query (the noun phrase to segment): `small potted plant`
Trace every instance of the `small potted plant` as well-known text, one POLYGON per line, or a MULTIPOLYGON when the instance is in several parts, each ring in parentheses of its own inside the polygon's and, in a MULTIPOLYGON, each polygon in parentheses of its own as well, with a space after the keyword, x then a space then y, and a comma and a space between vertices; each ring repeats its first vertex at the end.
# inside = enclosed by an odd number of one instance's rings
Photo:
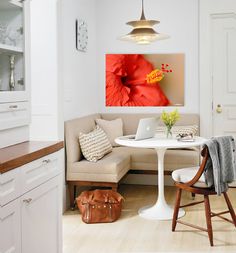
POLYGON ((172 128, 175 124, 180 118, 180 117, 179 113, 177 109, 176 109, 173 111, 168 113, 168 112, 163 111, 161 116, 161 120, 162 120, 166 127, 166 137, 168 138, 172 138, 172 128))

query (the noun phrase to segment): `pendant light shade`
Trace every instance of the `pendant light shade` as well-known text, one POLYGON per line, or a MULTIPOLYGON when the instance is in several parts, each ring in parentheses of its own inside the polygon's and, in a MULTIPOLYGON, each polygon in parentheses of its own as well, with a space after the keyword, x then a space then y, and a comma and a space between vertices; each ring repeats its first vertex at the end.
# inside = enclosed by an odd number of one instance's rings
POLYGON ((164 34, 161 34, 157 32, 153 29, 153 26, 160 23, 159 21, 155 20, 147 20, 145 17, 143 0, 142 1, 142 11, 140 20, 132 21, 125 23, 133 27, 133 29, 131 32, 124 36, 120 37, 120 39, 126 41, 130 41, 139 44, 150 44, 150 43, 155 41, 169 38, 169 36, 164 34))

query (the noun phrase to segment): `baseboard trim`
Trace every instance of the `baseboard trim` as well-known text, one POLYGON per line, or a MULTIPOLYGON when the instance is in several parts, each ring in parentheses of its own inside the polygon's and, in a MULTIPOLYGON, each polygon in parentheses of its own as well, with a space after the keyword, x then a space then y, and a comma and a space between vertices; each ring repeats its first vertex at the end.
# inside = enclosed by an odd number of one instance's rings
MULTIPOLYGON (((130 174, 135 174, 150 175, 158 175, 158 170, 131 170, 127 173, 130 174)), ((171 175, 172 171, 164 171, 164 175, 171 175)))
MULTIPOLYGON (((157 186, 158 184, 158 178, 157 174, 136 174, 130 173, 132 174, 127 174, 127 175, 121 182, 121 184, 141 185, 150 185, 157 186)), ((171 176, 169 175, 165 175, 164 177, 165 185, 168 186, 174 186, 174 182, 171 176)))

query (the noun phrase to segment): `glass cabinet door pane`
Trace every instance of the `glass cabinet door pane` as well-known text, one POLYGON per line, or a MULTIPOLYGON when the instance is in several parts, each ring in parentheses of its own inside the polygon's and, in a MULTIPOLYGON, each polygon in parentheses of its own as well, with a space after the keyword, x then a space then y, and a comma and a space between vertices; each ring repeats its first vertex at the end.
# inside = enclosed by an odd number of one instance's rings
POLYGON ((24 46, 23 12, 23 8, 20 1, 14 0, 1 0, 0 3, 0 91, 25 91, 24 76, 24 54, 23 50, 24 46))

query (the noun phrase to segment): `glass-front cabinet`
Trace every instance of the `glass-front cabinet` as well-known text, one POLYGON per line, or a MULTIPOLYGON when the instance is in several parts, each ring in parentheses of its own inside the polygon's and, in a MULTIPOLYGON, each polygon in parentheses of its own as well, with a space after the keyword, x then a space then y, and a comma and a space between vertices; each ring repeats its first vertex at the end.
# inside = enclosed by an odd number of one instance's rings
POLYGON ((30 0, 0 0, 0 147, 11 145, 17 142, 25 141, 28 137, 28 128, 30 121, 29 74, 30 72, 30 40, 29 42, 30 34, 30 0))
POLYGON ((26 5, 27 1, 17 0, 0 0, 0 104, 3 103, 22 101, 28 101, 28 81, 26 65, 28 57, 27 53, 28 47, 28 42, 24 39, 26 38, 27 26, 28 25, 26 11, 27 7, 26 5))

